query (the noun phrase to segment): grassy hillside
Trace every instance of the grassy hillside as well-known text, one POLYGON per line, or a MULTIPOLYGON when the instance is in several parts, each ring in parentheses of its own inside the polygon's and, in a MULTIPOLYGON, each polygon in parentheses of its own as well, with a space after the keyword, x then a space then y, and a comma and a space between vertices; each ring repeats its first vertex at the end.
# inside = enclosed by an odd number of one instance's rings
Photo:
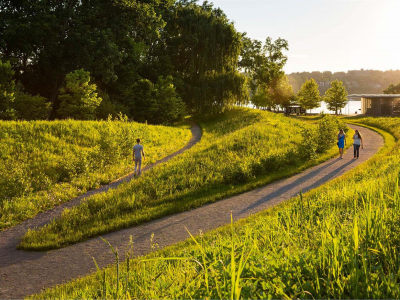
POLYGON ((190 130, 159 126, 149 126, 144 124, 115 121, 70 121, 42 121, 20 122, 0 121, 0 229, 7 228, 35 215, 39 212, 44 211, 102 184, 107 183, 132 170, 132 158, 131 149, 138 137, 142 138, 146 147, 147 157, 146 164, 153 162, 181 148, 189 141, 191 135, 190 130))
POLYGON ((200 143, 182 155, 152 170, 139 179, 124 185, 116 190, 92 197, 77 207, 64 211, 63 215, 48 225, 39 229, 28 231, 19 246, 26 249, 45 249, 56 248, 107 232, 137 224, 169 214, 190 209, 255 187, 297 172, 330 156, 337 151, 336 147, 311 159, 315 153, 310 153, 323 138, 330 137, 326 144, 328 149, 333 146, 338 126, 334 118, 326 117, 321 123, 319 136, 317 131, 318 125, 271 113, 247 109, 237 109, 214 118, 201 121, 203 129, 203 137, 200 143))
MULTIPOLYGON (((400 298, 400 197, 398 183, 400 168, 400 145, 389 133, 381 132, 385 139, 385 146, 376 156, 345 175, 321 187, 250 218, 216 230, 194 240, 187 241, 141 258, 131 260, 119 266, 118 281, 115 267, 107 268, 92 275, 46 291, 35 297, 40 298, 90 298, 94 297, 153 298, 361 298, 400 298)), ((400 119, 358 119, 357 121, 376 125, 389 131, 398 139, 400 135, 400 119)))

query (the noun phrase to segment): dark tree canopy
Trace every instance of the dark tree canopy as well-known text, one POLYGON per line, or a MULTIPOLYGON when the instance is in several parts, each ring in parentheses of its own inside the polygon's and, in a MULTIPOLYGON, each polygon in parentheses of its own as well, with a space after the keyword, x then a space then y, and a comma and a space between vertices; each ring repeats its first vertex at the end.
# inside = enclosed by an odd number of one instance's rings
MULTIPOLYGON (((52 117, 58 117, 63 100, 59 93, 66 84, 66 75, 77 70, 83 70, 90 73, 91 83, 96 84, 98 94, 104 100, 97 109, 96 116, 122 111, 137 120, 147 120, 155 123, 170 122, 183 116, 185 112, 196 114, 222 111, 230 105, 247 103, 248 99, 248 82, 267 84, 283 74, 282 69, 286 59, 281 50, 287 48, 287 41, 280 39, 274 42, 269 39, 262 45, 248 39, 238 32, 223 11, 206 2, 199 6, 196 1, 152 0, 17 0, 5 0, 0 2, 0 59, 10 62, 15 74, 13 78, 21 85, 26 93, 43 97, 49 100, 52 108, 52 117), (241 73, 240 69, 250 71, 251 79, 241 73)), ((39 105, 39 98, 28 100, 39 105)))

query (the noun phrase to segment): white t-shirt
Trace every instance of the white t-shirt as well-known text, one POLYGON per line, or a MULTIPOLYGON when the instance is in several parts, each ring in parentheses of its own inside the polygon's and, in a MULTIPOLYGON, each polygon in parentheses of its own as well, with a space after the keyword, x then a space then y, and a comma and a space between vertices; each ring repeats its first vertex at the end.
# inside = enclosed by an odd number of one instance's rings
POLYGON ((141 159, 142 157, 143 146, 139 144, 136 144, 133 148, 135 159, 141 159))
POLYGON ((354 140, 353 144, 356 145, 361 145, 361 140, 357 134, 354 134, 353 139, 354 140))

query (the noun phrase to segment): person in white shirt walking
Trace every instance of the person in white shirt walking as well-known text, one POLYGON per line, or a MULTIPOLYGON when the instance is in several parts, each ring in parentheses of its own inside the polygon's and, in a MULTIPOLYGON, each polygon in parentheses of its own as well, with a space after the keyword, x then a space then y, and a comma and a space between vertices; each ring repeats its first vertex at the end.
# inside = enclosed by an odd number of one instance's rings
POLYGON ((354 154, 354 158, 359 158, 359 152, 360 146, 363 150, 363 146, 364 147, 362 138, 358 130, 355 130, 355 134, 353 136, 353 140, 354 154))
POLYGON ((135 165, 135 169, 134 174, 136 175, 140 175, 141 173, 141 171, 142 155, 144 160, 145 156, 144 149, 143 145, 140 144, 140 139, 136 139, 137 143, 133 148, 133 158, 135 165))

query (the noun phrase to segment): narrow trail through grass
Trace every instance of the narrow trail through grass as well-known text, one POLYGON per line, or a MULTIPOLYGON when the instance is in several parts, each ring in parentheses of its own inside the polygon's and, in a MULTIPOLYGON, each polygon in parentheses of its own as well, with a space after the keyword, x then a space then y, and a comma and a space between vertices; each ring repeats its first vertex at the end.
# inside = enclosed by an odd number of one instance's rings
POLYGON ((63 247, 98 235, 139 224, 165 216, 184 211, 231 196, 297 173, 334 155, 337 150, 334 143, 338 127, 342 126, 334 118, 327 116, 315 124, 310 122, 302 121, 272 113, 248 109, 235 109, 222 115, 200 121, 203 128, 203 140, 189 151, 165 164, 159 166, 137 180, 128 183, 115 190, 93 196, 72 209, 63 211, 62 215, 49 224, 26 233, 19 246, 21 249, 34 250, 45 250, 63 247))
MULTIPOLYGON (((398 254, 399 248, 400 192, 398 187, 400 158, 398 141, 400 124, 400 118, 396 124, 379 120, 379 126, 396 135, 396 140, 387 132, 377 129, 381 136, 365 128, 352 126, 362 132, 366 148, 360 159, 368 162, 359 164, 360 160, 352 160, 352 150, 347 151, 341 165, 351 171, 310 192, 243 220, 207 233, 160 251, 119 264, 118 274, 115 265, 73 282, 50 289, 34 298, 56 297, 63 299, 78 297, 114 297, 153 298, 240 298, 400 298, 399 278, 400 262, 398 254), (385 146, 380 148, 384 136, 385 146)), ((179 221, 187 226, 193 234, 204 228, 198 225, 206 216, 200 212, 215 206, 216 213, 210 220, 222 213, 221 208, 216 206, 224 201, 194 210, 189 218, 189 212, 181 214, 181 219, 155 221, 153 231, 145 226, 137 227, 138 231, 125 230, 125 236, 133 235, 133 251, 136 256, 166 245, 170 233, 179 221), (156 232, 151 245, 144 247, 145 233, 148 239, 152 232, 156 232)), ((333 167, 336 161, 332 160, 306 171, 314 174, 333 167)), ((266 187, 245 194, 261 197, 266 187)), ((128 242, 125 247, 119 247, 121 255, 130 249, 128 242)), ((377 120, 357 120, 372 126, 377 120)), ((105 237, 114 244, 113 233, 105 237)), ((231 222, 228 215, 224 223, 231 222)), ((233 211, 234 219, 238 211, 233 211)), ((186 230, 181 229, 183 236, 186 230)), ((327 174, 319 174, 324 178, 327 174)))
POLYGON ((146 146, 147 158, 143 165, 151 164, 183 147, 190 140, 190 131, 185 128, 180 128, 142 124, 134 122, 112 121, 83 121, 66 120, 62 121, 0 121, 0 231, 13 226, 42 212, 57 206, 100 186, 110 182, 125 174, 132 171, 132 146, 139 137, 143 140, 146 146))
MULTIPOLYGON (((362 132, 366 148, 359 160, 352 160, 352 150, 347 151, 343 160, 334 159, 304 172, 306 176, 312 174, 311 189, 317 178, 324 178, 319 184, 329 181, 329 183, 275 207, 235 223, 218 229, 160 251, 119 264, 118 273, 115 265, 86 277, 48 290, 33 298, 57 297, 62 299, 100 297, 161 298, 231 298, 270 298, 310 298, 344 297, 357 298, 399 298, 399 266, 398 245, 400 209, 400 191, 391 185, 399 177, 397 147, 393 136, 381 130, 377 130, 386 139, 384 149, 382 136, 365 128, 352 125, 362 132), (329 180, 347 170, 353 170, 334 180, 329 180), (328 168, 333 176, 326 178, 328 168), (364 163, 360 163, 372 157, 377 152, 376 156, 364 163), (341 166, 334 166, 339 162, 341 166)), ((209 229, 205 224, 225 217, 223 223, 230 223, 229 209, 233 208, 232 214, 236 220, 241 209, 234 205, 223 211, 223 202, 239 198, 237 204, 247 199, 240 195, 174 217, 152 222, 153 226, 142 225, 134 229, 123 231, 123 237, 133 236, 133 251, 135 256, 150 252, 174 242, 172 235, 188 236, 183 224, 194 234, 209 229)), ((276 201, 263 198, 263 193, 276 192, 278 186, 284 182, 290 186, 292 177, 259 189, 246 193, 248 198, 253 196, 268 202, 270 206, 286 200, 275 195, 276 201)), ((104 237, 112 244, 118 247, 121 259, 130 251, 130 243, 118 244, 115 238, 116 232, 104 237)))
MULTIPOLYGON (((63 249, 44 253, 17 251, 10 248, 1 250, 8 250, 6 255, 0 255, 0 275, 7 279, 7 285, 0 288, 0 296, 11 295, 15 297, 20 297, 29 293, 36 292, 43 287, 47 287, 88 273, 95 270, 93 256, 101 268, 113 261, 114 257, 105 243, 98 239, 92 239, 63 249), (24 291, 18 288, 24 286, 24 291)), ((214 221, 229 222, 229 212, 224 220, 221 216, 222 212, 217 205, 223 205, 224 200, 188 212, 164 218, 132 228, 109 234, 104 237, 119 249, 121 259, 130 248, 129 237, 133 235, 134 249, 135 255, 141 255, 158 248, 187 238, 187 232, 183 229, 186 222, 192 221, 206 231, 208 226, 202 226, 209 221, 212 227, 222 225, 214 221), (217 217, 207 214, 205 215, 198 213, 216 206, 215 212, 217 217), (152 244, 150 244, 151 234, 155 233, 152 244)), ((246 193, 260 199, 264 198, 259 189, 246 193)), ((318 166, 306 171, 316 175, 325 175, 320 172, 314 169, 322 166, 318 166)), ((283 201, 287 195, 277 193, 274 197, 283 201)), ((278 190, 270 185, 265 188, 271 192, 278 190)), ((285 180, 280 180, 276 185, 285 185, 285 180)), ((335 176, 339 176, 338 168, 334 167, 335 176)), ((292 181, 287 181, 291 187, 297 187, 292 181)), ((274 199, 264 199, 274 205, 274 199)), ((311 178, 310 189, 316 178, 311 178)), ((226 200, 230 201, 239 195, 226 200)), ((248 209, 248 213, 255 212, 248 209)), ((243 203, 247 206, 252 203, 243 203)), ((340 169, 343 173, 346 169, 340 169)), ((77 288, 77 293, 81 290, 77 288)))

